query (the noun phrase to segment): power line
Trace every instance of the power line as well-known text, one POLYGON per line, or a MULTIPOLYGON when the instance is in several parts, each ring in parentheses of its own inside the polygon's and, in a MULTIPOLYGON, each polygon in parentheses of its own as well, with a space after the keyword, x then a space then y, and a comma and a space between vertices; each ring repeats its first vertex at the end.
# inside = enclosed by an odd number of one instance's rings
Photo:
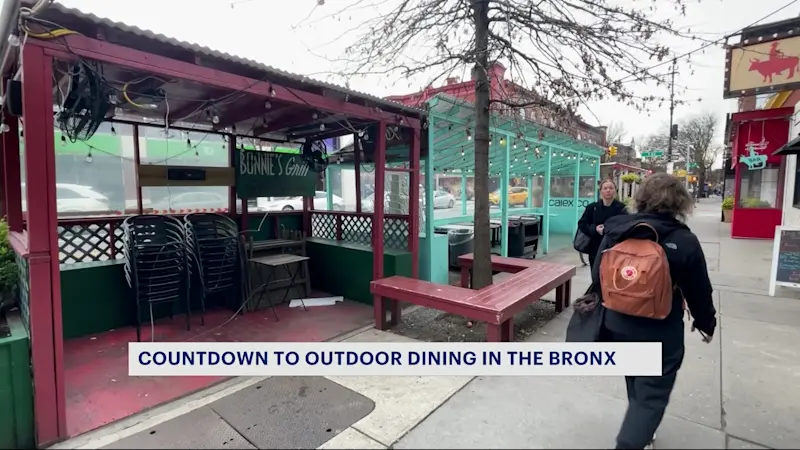
POLYGON ((674 57, 672 61, 666 60, 644 69, 636 73, 630 74, 616 81, 617 83, 626 81, 628 79, 638 74, 643 74, 648 72, 653 69, 657 68, 674 61, 691 55, 714 45, 717 45, 722 43, 731 37, 738 35, 744 30, 751 27, 768 18, 799 2, 800 0, 793 0, 750 24, 724 36, 718 40, 710 41, 698 48, 674 57))

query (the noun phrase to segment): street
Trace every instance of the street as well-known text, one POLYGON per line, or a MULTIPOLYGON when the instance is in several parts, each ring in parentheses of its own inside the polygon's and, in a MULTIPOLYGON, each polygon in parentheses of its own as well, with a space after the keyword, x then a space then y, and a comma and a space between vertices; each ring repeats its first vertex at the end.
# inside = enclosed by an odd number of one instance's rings
MULTIPOLYGON (((278 379, 240 378, 55 446, 61 448, 184 448, 191 443, 204 448, 243 448, 275 448, 278 444, 298 448, 439 448, 611 448, 627 403, 623 378, 577 377, 455 377, 314 377, 278 379), (336 390, 341 412, 321 418, 330 400, 320 398, 317 404, 309 404, 313 396, 298 398, 295 384, 336 390), (285 404, 299 412, 283 423, 269 414, 282 414, 268 405, 285 404), (270 427, 256 434, 233 423, 245 413, 254 426, 270 427), (267 390, 270 396, 257 404, 246 400, 267 390), (363 407, 365 401, 374 402, 374 409, 363 407)), ((766 296, 773 242, 730 239, 730 225, 719 222, 719 199, 701 199, 689 224, 702 243, 715 292, 719 325, 713 341, 708 345, 686 327, 686 355, 667 414, 658 433, 655 448, 687 449, 692 448, 795 448, 800 440, 800 386, 796 381, 800 366, 796 342, 800 339, 800 292, 786 289, 773 298, 766 296)), ((563 341, 571 310, 565 311, 527 339, 532 342, 563 341)), ((408 338, 368 327, 341 338, 346 341, 401 342, 408 338)), ((587 268, 579 266, 572 294, 583 292, 589 283, 587 268)), ((579 258, 571 250, 549 254, 543 259, 575 264, 579 258)))

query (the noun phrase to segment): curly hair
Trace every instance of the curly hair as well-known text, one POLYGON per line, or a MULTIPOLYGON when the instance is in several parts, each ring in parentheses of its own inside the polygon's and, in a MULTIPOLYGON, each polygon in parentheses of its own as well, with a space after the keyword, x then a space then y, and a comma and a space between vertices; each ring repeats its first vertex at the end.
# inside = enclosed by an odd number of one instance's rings
POLYGON ((648 213, 661 213, 670 214, 680 219, 686 219, 694 209, 694 201, 684 185, 678 178, 666 173, 656 173, 649 176, 639 185, 634 197, 634 207, 637 212, 648 213))

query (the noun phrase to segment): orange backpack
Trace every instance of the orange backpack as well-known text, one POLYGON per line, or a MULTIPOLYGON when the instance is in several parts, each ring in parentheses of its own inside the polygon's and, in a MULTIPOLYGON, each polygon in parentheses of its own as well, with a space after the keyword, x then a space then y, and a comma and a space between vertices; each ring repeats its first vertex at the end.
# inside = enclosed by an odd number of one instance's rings
POLYGON ((667 258, 664 249, 658 242, 658 233, 650 224, 640 223, 633 227, 648 227, 655 235, 655 241, 650 239, 630 238, 626 239, 603 252, 600 264, 600 279, 603 307, 627 315, 657 319, 665 319, 671 311, 674 290, 667 258))

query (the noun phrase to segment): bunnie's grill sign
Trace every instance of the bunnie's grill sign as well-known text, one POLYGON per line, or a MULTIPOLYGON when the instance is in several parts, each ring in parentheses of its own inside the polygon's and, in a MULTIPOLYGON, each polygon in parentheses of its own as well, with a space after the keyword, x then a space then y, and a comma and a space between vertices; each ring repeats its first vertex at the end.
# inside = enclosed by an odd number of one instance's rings
POLYGON ((236 191, 239 198, 305 196, 314 196, 317 181, 319 174, 311 170, 300 155, 272 152, 236 150, 234 163, 236 183, 236 191))

